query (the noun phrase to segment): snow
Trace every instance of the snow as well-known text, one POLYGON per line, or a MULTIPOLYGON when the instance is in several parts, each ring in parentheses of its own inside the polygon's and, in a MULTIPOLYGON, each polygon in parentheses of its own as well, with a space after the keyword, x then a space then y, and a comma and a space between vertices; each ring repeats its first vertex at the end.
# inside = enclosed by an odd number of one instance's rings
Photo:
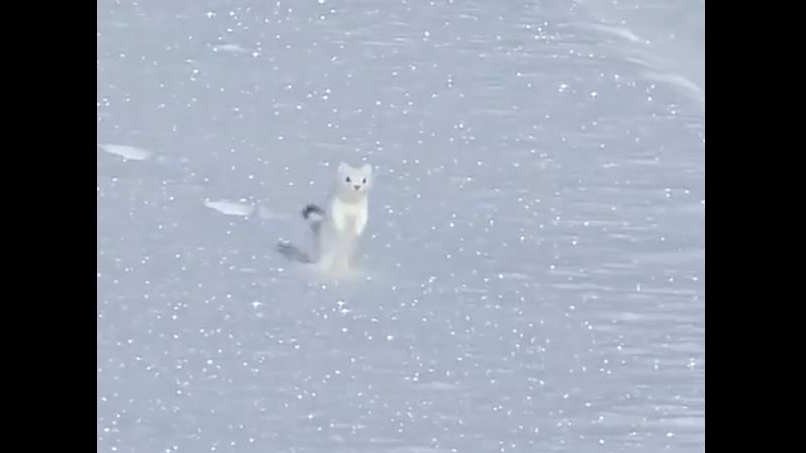
POLYGON ((122 157, 125 160, 146 160, 151 156, 152 152, 138 147, 113 144, 99 144, 98 147, 108 153, 122 157))
POLYGON ((208 207, 226 215, 239 216, 249 216, 254 211, 254 207, 226 200, 220 200, 218 201, 205 201, 204 204, 208 207))
POLYGON ((99 452, 641 452, 652 451, 701 452, 704 448, 704 2, 598 1, 303 1, 205 0, 177 2, 102 0, 98 3, 97 224, 97 439, 99 452), (322 201, 340 161, 371 164, 377 169, 357 279, 324 279, 276 252, 278 240, 308 248, 311 239, 299 213, 305 203, 322 201))

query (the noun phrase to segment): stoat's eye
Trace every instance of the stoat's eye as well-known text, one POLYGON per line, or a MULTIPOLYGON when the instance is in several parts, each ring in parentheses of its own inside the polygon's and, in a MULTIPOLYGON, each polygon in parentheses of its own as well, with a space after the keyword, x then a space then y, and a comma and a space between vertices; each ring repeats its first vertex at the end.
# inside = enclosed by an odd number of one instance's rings
POLYGON ((348 177, 346 177, 346 181, 347 183, 351 183, 351 179, 348 175, 348 177))
POLYGON ((362 183, 362 184, 366 184, 367 183, 367 179, 365 178, 363 178, 362 183))

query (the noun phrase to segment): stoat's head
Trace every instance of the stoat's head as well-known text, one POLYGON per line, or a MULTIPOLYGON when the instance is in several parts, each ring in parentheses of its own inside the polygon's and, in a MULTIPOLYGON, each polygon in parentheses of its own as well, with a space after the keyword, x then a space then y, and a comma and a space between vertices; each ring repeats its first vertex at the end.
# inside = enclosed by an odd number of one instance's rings
POLYGON ((366 196, 366 193, 372 183, 372 168, 368 163, 358 168, 353 167, 345 163, 341 163, 338 168, 337 186, 339 194, 344 198, 356 200, 366 196))

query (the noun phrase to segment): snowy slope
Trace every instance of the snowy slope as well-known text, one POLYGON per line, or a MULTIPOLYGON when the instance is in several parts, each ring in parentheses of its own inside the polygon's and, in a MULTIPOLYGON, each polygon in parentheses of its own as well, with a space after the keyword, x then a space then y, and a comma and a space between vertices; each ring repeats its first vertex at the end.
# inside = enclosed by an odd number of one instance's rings
POLYGON ((703 1, 414 1, 98 0, 98 170, 97 429, 98 452, 608 452, 702 452, 704 441, 704 150, 703 1), (323 199, 339 161, 358 163, 366 159, 377 167, 360 280, 336 282, 318 278, 274 252, 278 238, 307 246, 307 233, 297 213, 304 203, 323 199))

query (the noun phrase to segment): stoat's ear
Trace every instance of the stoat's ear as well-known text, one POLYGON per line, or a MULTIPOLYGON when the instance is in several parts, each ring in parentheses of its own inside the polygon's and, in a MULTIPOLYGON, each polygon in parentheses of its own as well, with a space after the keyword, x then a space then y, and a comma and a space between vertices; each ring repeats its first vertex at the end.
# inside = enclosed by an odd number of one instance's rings
POLYGON ((372 175, 373 171, 373 169, 371 165, 370 164, 366 164, 362 166, 362 172, 368 175, 372 175))
POLYGON ((343 162, 341 162, 338 167, 338 171, 341 175, 342 174, 348 171, 350 167, 347 163, 343 162))

